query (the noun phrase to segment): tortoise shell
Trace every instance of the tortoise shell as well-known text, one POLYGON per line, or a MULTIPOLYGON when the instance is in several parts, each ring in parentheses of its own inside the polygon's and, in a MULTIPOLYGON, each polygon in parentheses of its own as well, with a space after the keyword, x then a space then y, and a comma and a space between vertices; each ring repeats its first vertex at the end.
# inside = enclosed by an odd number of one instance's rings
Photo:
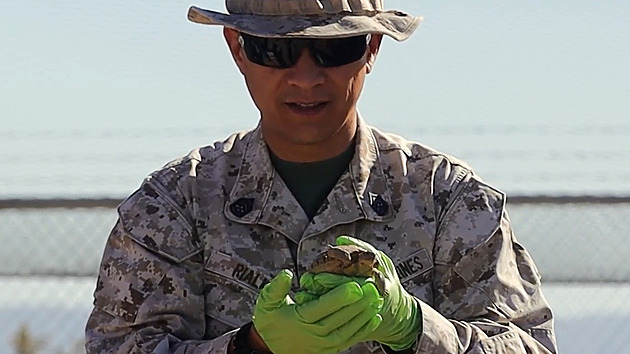
POLYGON ((375 254, 353 245, 341 245, 339 246, 328 246, 326 250, 318 255, 310 266, 309 271, 315 274, 325 272, 353 276, 362 276, 367 277, 372 276, 373 270, 379 265, 375 254))
POLYGON ((376 255, 371 252, 354 245, 339 245, 335 246, 329 245, 326 250, 318 255, 310 266, 308 271, 314 274, 322 273, 324 272, 350 276, 363 277, 372 277, 380 293, 383 294, 384 286, 384 281, 382 275, 377 269, 379 264, 376 255))

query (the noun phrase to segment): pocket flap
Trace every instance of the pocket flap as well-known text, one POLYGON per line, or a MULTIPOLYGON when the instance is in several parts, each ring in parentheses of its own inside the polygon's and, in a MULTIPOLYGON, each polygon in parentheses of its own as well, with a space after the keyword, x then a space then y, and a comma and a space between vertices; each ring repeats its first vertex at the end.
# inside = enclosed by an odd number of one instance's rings
POLYGON ((202 250, 201 242, 193 233, 190 225, 175 206, 166 198, 159 194, 157 190, 147 181, 134 193, 118 207, 118 212, 125 230, 132 239, 149 249, 179 264, 202 250))

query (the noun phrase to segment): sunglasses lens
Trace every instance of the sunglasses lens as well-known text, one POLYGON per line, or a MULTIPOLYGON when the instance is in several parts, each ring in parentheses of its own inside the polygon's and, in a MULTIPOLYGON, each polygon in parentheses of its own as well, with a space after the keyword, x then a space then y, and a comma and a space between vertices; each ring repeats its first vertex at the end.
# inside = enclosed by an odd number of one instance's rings
POLYGON ((299 51, 293 44, 291 39, 282 39, 258 37, 252 36, 241 32, 241 38, 243 38, 243 48, 247 58, 252 62, 264 66, 278 68, 288 68, 295 64, 300 54, 299 51))
POLYGON ((349 37, 347 38, 333 39, 313 40, 311 50, 314 59, 316 60, 317 64, 323 67, 334 67, 348 64, 358 60, 365 54, 367 46, 366 35, 361 36, 349 37))
POLYGON ((309 48, 313 58, 320 67, 333 67, 345 65, 353 62, 361 58, 365 53, 367 46, 366 35, 336 39, 295 39, 255 37, 241 32, 242 44, 243 48, 247 57, 250 61, 259 65, 276 68, 288 68, 292 66, 296 63, 304 48, 309 48))

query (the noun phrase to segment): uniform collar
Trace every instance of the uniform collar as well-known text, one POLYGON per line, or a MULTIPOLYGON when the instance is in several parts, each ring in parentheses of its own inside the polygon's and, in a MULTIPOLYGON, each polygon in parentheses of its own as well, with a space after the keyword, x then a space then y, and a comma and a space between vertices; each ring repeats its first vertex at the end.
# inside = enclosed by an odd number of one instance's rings
POLYGON ((235 222, 250 224, 261 224, 271 227, 297 242, 303 237, 318 234, 338 224, 343 224, 365 219, 375 222, 385 222, 393 218, 390 192, 380 159, 380 152, 375 138, 371 130, 359 115, 355 152, 348 170, 344 172, 314 218, 310 221, 280 177, 274 172, 260 124, 252 131, 243 155, 237 179, 225 205, 224 211, 227 218, 235 222))

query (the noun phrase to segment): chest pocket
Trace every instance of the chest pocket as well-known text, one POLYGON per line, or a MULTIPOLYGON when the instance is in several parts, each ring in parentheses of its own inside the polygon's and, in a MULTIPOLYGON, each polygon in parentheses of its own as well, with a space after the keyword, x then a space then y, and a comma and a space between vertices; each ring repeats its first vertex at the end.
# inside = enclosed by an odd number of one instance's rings
POLYGON ((220 335, 230 329, 238 327, 251 320, 256 299, 260 291, 270 280, 267 274, 236 258, 221 252, 215 252, 210 254, 204 267, 204 274, 206 286, 204 291, 206 315, 209 317, 208 330, 210 336, 220 335))

